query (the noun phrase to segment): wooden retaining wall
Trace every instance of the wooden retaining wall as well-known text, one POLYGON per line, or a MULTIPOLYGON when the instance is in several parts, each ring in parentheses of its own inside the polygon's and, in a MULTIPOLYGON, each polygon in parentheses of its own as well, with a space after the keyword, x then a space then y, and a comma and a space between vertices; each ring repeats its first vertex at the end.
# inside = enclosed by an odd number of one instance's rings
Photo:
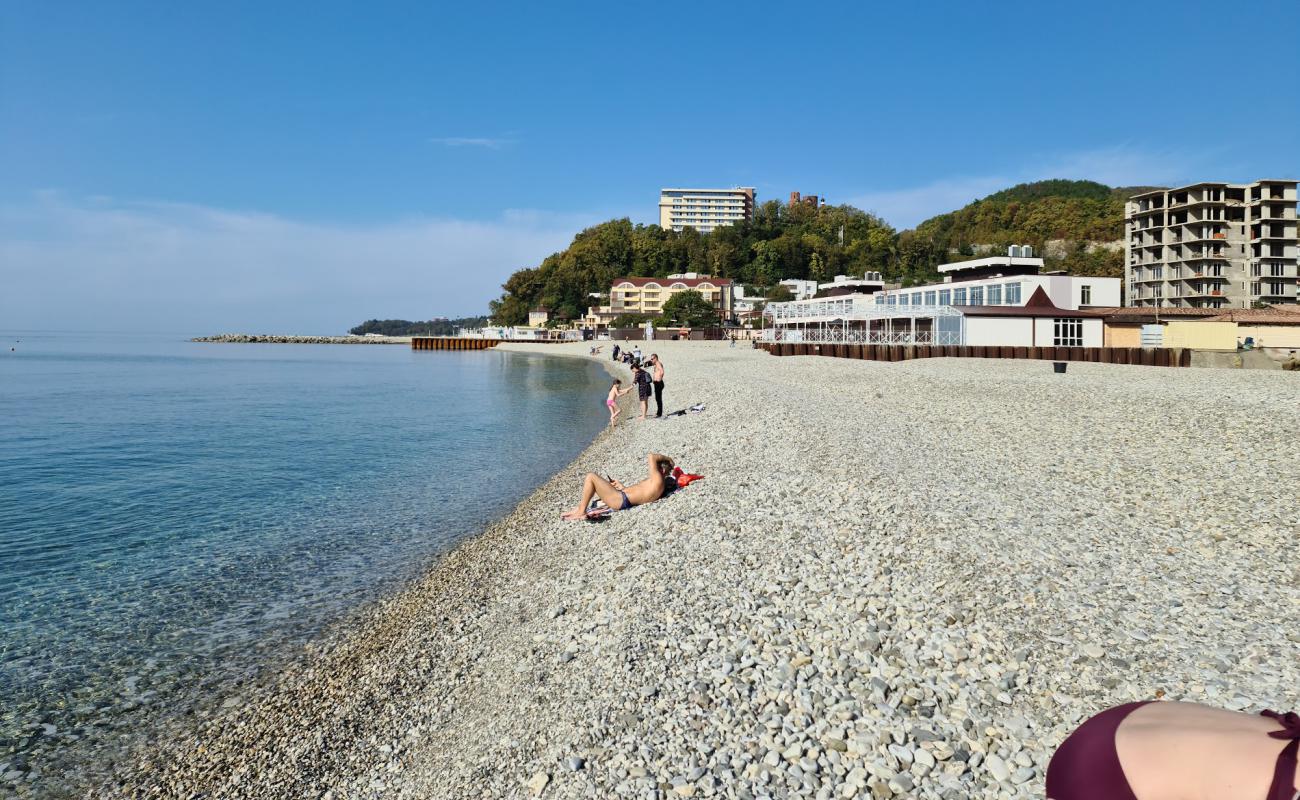
POLYGON ((818 344, 778 342, 755 342, 754 347, 778 356, 813 355, 879 361, 901 361, 922 358, 984 358, 1027 359, 1124 364, 1170 367, 1189 367, 1191 363, 1191 351, 1187 349, 1096 347, 1036 347, 1002 346, 818 344))

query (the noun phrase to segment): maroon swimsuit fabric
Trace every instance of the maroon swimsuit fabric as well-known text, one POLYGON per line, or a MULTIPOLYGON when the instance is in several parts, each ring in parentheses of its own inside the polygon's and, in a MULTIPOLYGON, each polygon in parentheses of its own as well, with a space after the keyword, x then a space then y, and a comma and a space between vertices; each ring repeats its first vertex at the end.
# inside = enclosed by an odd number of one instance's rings
POLYGON ((1262 715, 1273 719, 1283 725, 1283 730, 1268 733, 1271 738, 1290 740, 1278 758, 1267 800, 1293 800, 1300 793, 1293 784, 1297 761, 1297 751, 1300 747, 1300 716, 1295 711, 1282 714, 1267 709, 1262 715))
MULTIPOLYGON (((1050 762, 1046 778, 1046 795, 1053 800, 1137 800, 1131 789, 1123 772, 1115 745, 1115 734, 1120 724, 1130 713, 1151 701, 1145 701, 1118 706, 1102 712, 1086 721, 1062 743, 1050 762)), ((1292 784, 1300 748, 1300 716, 1293 712, 1283 714, 1265 710, 1262 715, 1277 720, 1284 729, 1268 733, 1271 738, 1290 740, 1278 758, 1269 792, 1265 800, 1294 800, 1300 794, 1292 784)))
POLYGON ((1102 712, 1086 721, 1061 744, 1050 762, 1046 778, 1046 795, 1053 800, 1138 800, 1131 790, 1121 767, 1115 745, 1115 734, 1121 722, 1133 711, 1151 701, 1145 701, 1118 706, 1102 712))

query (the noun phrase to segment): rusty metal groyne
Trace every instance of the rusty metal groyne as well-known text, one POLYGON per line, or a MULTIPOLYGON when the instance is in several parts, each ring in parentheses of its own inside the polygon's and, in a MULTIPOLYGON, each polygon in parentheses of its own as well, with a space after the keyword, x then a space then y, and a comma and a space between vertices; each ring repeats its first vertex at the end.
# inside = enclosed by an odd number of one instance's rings
POLYGON ((1191 350, 1185 350, 1106 347, 1060 347, 895 345, 827 344, 754 342, 754 347, 778 356, 812 355, 893 362, 923 358, 977 358, 1032 359, 1171 367, 1188 367, 1191 363, 1191 350))
POLYGON ((449 337, 411 337, 411 346, 413 350, 483 350, 492 348, 502 343, 518 343, 541 344, 560 343, 560 340, 543 340, 449 337))

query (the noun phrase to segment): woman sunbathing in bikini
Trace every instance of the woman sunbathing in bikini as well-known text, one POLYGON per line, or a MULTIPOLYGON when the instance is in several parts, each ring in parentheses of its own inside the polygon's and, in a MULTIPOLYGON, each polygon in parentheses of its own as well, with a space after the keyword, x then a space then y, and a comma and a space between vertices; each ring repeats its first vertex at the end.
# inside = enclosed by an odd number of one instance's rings
POLYGON ((642 481, 626 487, 619 482, 589 472, 584 478, 580 503, 571 510, 562 515, 563 519, 574 521, 585 519, 592 499, 597 496, 612 510, 623 510, 655 501, 676 488, 676 481, 670 474, 674 466, 673 458, 655 453, 650 453, 647 458, 648 474, 642 481))

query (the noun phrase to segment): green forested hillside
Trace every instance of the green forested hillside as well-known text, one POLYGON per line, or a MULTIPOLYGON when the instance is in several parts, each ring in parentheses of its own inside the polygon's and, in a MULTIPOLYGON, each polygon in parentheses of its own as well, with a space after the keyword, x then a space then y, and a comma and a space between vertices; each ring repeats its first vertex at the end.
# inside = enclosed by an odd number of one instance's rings
POLYGON ((1048 269, 1063 269, 1076 274, 1122 276, 1122 249, 1091 248, 1088 243, 1115 242, 1123 238, 1123 200, 1150 187, 1110 187, 1090 181, 1049 180, 1017 185, 972 203, 958 210, 929 219, 899 236, 899 248, 912 261, 939 263, 993 253, 1003 253, 1010 244, 1028 244, 1049 260, 1048 269))
POLYGON ((614 279, 621 276, 662 277, 672 273, 695 271, 732 279, 741 283, 768 286, 784 278, 814 278, 828 281, 833 275, 886 270, 894 253, 895 230, 878 218, 849 206, 812 207, 769 201, 756 208, 753 221, 721 228, 707 235, 692 230, 676 233, 651 225, 634 225, 627 219, 611 220, 580 232, 566 250, 547 257, 539 266, 515 272, 503 287, 505 294, 491 304, 492 318, 502 324, 518 324, 526 319, 529 308, 544 305, 563 317, 576 318, 596 302, 589 294, 607 292, 614 279))
POLYGON ((1064 269, 1078 274, 1122 276, 1122 251, 1088 244, 1121 240, 1124 198, 1150 187, 1110 187, 1090 181, 1049 180, 1013 186, 899 233, 881 219, 850 206, 812 207, 769 201, 757 207, 753 221, 702 234, 692 230, 676 233, 651 225, 634 225, 627 219, 613 220, 581 231, 567 249, 547 257, 536 267, 519 270, 503 285, 504 295, 490 304, 493 319, 502 324, 522 324, 529 309, 543 304, 567 319, 578 318, 619 276, 662 276, 692 270, 766 288, 787 277, 827 280, 836 274, 860 275, 868 270, 882 272, 887 280, 908 285, 939 278, 936 268, 941 263, 1003 252, 1009 244, 1029 244, 1048 259, 1047 269, 1064 269))

